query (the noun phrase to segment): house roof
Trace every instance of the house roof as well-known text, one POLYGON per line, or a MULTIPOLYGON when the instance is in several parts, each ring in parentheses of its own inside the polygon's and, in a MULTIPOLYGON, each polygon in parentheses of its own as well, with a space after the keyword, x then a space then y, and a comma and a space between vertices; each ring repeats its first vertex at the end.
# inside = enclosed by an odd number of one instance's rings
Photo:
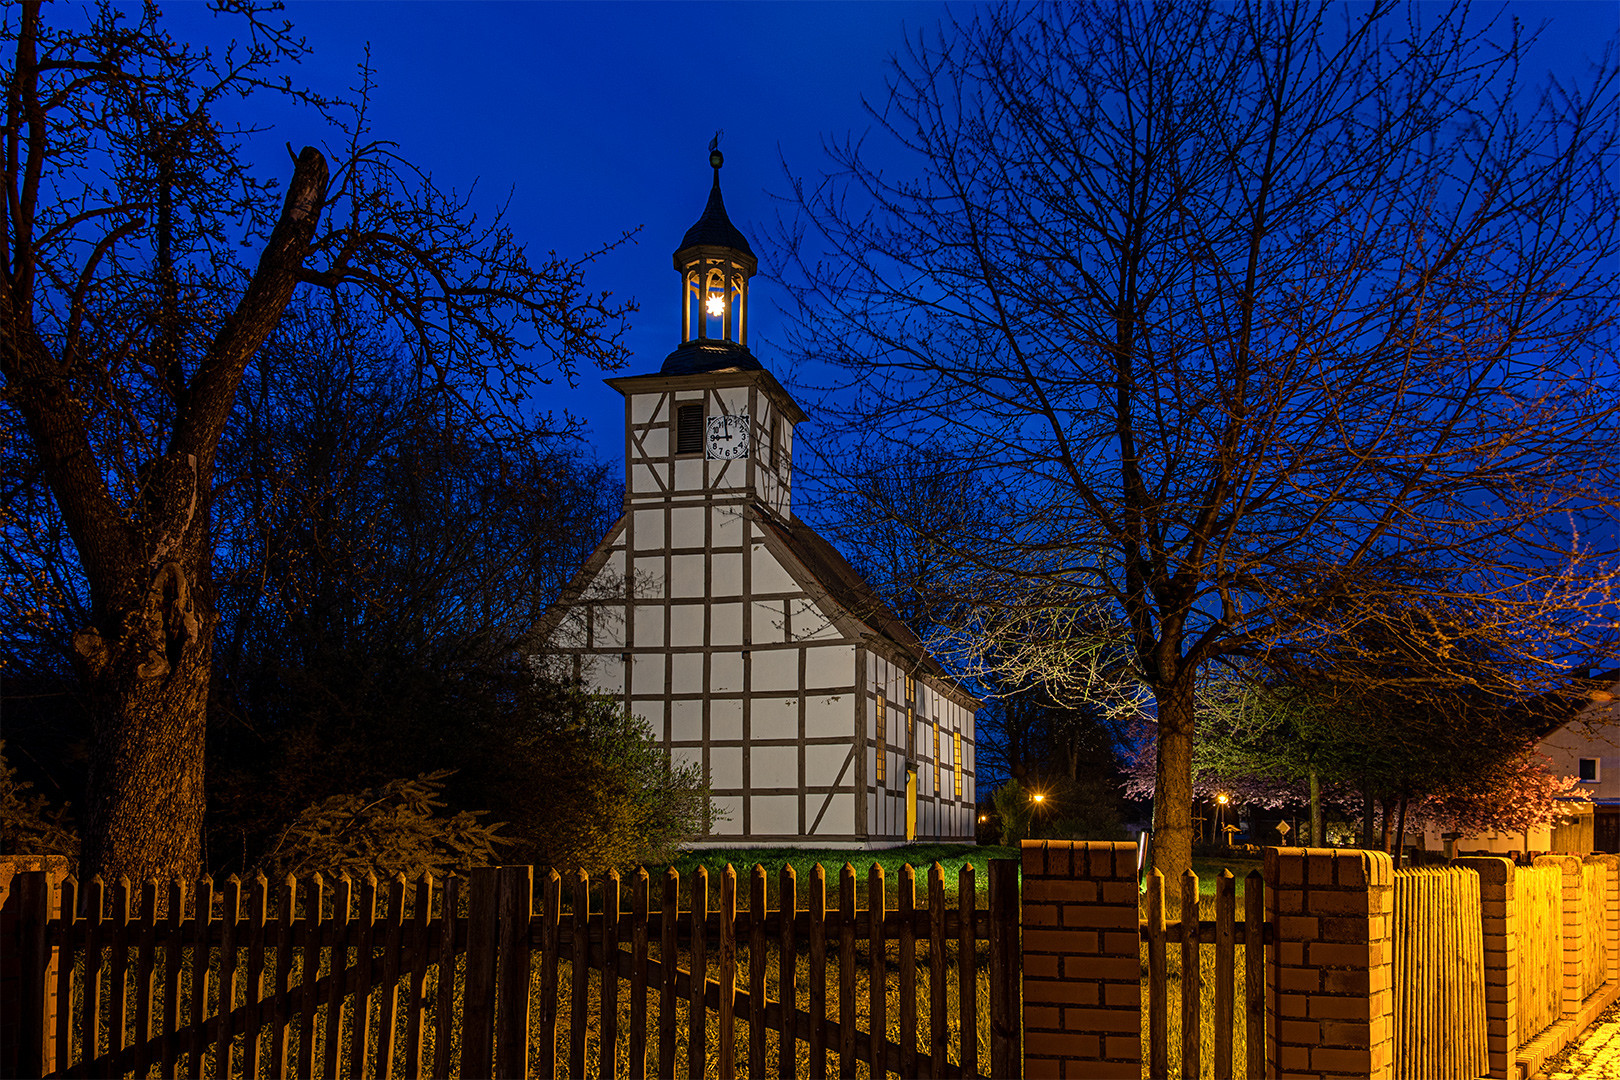
POLYGON ((752 257, 753 253, 746 238, 731 222, 724 207, 719 180, 719 167, 715 167, 713 183, 705 209, 696 223, 687 230, 676 253, 698 246, 716 246, 734 249, 752 257))
POLYGON ((786 523, 761 509, 754 516, 813 581, 805 583, 820 586, 831 600, 847 614, 869 628, 873 636, 884 642, 914 670, 924 671, 956 690, 973 709, 980 703, 965 692, 940 663, 930 655, 921 639, 885 604, 868 583, 829 542, 797 517, 786 523))

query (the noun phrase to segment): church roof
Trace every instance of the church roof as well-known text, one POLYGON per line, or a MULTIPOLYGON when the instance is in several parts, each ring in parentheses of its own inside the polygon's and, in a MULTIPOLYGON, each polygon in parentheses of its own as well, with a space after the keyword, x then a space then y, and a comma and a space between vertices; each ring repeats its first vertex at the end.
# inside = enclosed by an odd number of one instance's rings
POLYGON ((725 371, 742 371, 765 370, 763 365, 745 346, 732 342, 713 339, 698 339, 684 343, 666 357, 659 371, 659 375, 686 375, 725 371))
POLYGON ((746 238, 731 222, 724 207, 719 180, 719 169, 715 167, 713 183, 707 204, 699 220, 685 233, 677 252, 696 246, 719 246, 733 248, 752 257, 753 253, 746 238))
POLYGON ((979 703, 959 687, 955 679, 927 650, 924 644, 896 613, 883 602, 869 584, 826 539, 796 517, 787 524, 767 513, 757 513, 754 518, 778 539, 783 546, 835 603, 894 647, 914 665, 953 687, 976 708, 979 703))

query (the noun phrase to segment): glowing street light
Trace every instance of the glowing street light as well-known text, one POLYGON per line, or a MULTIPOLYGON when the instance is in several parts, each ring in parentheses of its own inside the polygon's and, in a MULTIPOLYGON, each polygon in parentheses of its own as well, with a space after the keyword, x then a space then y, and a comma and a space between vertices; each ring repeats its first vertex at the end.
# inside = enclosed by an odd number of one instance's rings
POLYGON ((1044 794, 1038 793, 1032 794, 1032 800, 1036 803, 1043 803, 1045 798, 1044 794))

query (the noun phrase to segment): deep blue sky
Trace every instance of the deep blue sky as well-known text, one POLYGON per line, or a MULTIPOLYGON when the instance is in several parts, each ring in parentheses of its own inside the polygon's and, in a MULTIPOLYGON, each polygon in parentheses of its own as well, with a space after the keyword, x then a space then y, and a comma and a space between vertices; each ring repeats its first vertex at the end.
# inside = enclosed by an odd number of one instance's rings
MULTIPOLYGON (((632 336, 632 372, 654 370, 678 338, 678 282, 669 258, 680 237, 701 211, 708 189, 707 143, 715 128, 725 128, 723 184, 731 217, 756 244, 781 207, 768 193, 786 189, 782 163, 801 175, 823 168, 822 139, 869 128, 861 100, 883 101, 887 59, 920 31, 932 31, 946 9, 936 3, 621 3, 351 2, 289 2, 287 13, 315 50, 303 71, 311 88, 339 92, 350 86, 368 41, 376 74, 375 130, 443 184, 464 187, 476 179, 489 207, 512 191, 509 221, 531 250, 578 254, 640 226, 638 240, 601 259, 591 277, 593 287, 640 300, 632 336)), ((1612 0, 1514 0, 1506 9, 1530 27, 1550 22, 1531 60, 1532 69, 1579 73, 1620 30, 1620 6, 1612 0)), ((622 400, 592 372, 582 372, 578 388, 555 385, 547 403, 585 418, 596 453, 609 462, 622 457, 622 400)), ((753 349, 792 388, 795 380, 771 346, 775 289, 757 280, 753 349)), ((168 5, 166 15, 177 37, 217 41, 226 21, 212 18, 200 2, 168 5)), ((266 146, 277 152, 324 136, 281 123, 266 146)), ((813 396, 799 395, 813 413, 813 396)))

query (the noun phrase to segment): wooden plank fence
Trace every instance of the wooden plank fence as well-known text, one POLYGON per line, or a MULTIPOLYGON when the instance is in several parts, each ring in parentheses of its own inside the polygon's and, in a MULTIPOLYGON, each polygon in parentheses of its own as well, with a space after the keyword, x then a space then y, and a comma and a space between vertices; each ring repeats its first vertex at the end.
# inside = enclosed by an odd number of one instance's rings
POLYGON ((1561 1014, 1564 977, 1562 891, 1563 870, 1557 866, 1519 867, 1516 871, 1518 949, 1514 958, 1519 1042, 1527 1043, 1558 1020, 1561 1014))
POLYGON ((1265 997, 1264 948, 1267 938, 1264 916, 1264 885, 1260 871, 1251 871, 1244 880, 1244 917, 1239 921, 1236 911, 1236 880, 1230 870, 1222 870, 1216 878, 1214 921, 1200 919, 1198 877, 1191 869, 1183 875, 1180 918, 1173 922, 1166 919, 1164 875, 1155 869, 1147 879, 1146 918, 1141 921, 1139 934, 1147 953, 1148 1076, 1169 1078, 1169 990, 1168 945, 1180 946, 1180 1075, 1187 1080, 1197 1080, 1209 1060, 1215 1080, 1233 1080, 1234 1076, 1259 1077, 1265 1075, 1265 997), (1206 974, 1202 945, 1214 945, 1214 962, 1206 977, 1213 979, 1212 1024, 1213 1046, 1202 1045, 1203 990, 1206 974), (1244 946, 1244 999, 1239 1013, 1234 1000, 1236 946, 1244 946), (1246 1041, 1242 1070, 1234 1072, 1235 1025, 1242 1023, 1246 1041))
POLYGON ((39 901, 21 916, 24 938, 33 942, 19 1062, 24 1074, 44 1076, 349 1076, 673 1076, 683 1040, 687 1076, 854 1076, 859 1061, 872 1076, 1009 1076, 1020 1072, 1016 1040, 980 1039, 981 1019, 990 1032, 1018 1027, 1018 864, 992 861, 988 908, 980 905, 972 866, 958 874, 956 903, 947 904, 942 868, 930 870, 920 905, 911 866, 898 875, 898 907, 889 911, 882 868, 868 874, 868 906, 857 908, 856 870, 843 866, 833 907, 820 865, 802 886, 789 866, 776 877, 777 906, 767 906, 768 876, 757 866, 747 880, 748 907, 739 909, 736 871, 725 869, 713 904, 707 871, 696 870, 684 890, 674 869, 662 876, 655 910, 653 883, 644 869, 624 884, 616 873, 595 881, 580 873, 564 878, 523 866, 434 880, 324 878, 144 884, 63 881, 54 891, 35 873, 13 899, 39 901), (981 1010, 982 942, 988 944, 989 993, 981 1010), (887 1013, 889 991, 898 983, 898 1014, 887 1013), (926 1024, 918 1022, 918 1001, 928 1001, 926 1024))
POLYGON ((1479 875, 1473 869, 1426 867, 1397 870, 1394 874, 1393 955, 1394 1023, 1393 1069, 1396 1080, 1472 1080, 1488 1073, 1484 950, 1479 875))

